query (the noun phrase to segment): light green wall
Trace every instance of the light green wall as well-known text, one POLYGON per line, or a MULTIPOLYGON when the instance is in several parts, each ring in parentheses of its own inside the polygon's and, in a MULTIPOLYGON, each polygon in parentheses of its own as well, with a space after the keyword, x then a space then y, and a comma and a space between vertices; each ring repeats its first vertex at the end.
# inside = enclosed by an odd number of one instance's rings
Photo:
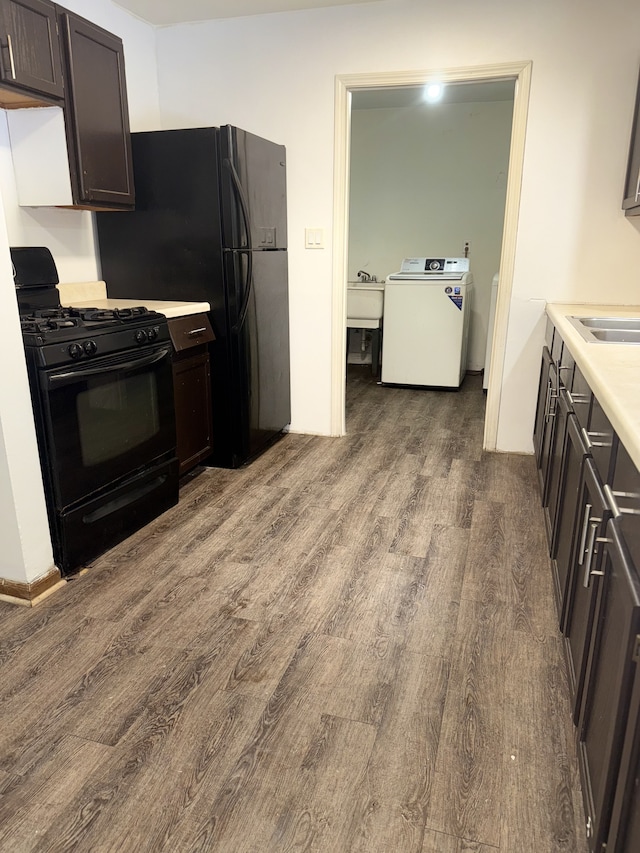
POLYGON ((470 334, 469 369, 482 369, 484 361, 491 281, 499 266, 509 155, 513 101, 441 104, 402 108, 352 110, 351 122, 350 222, 349 227, 349 279, 355 279, 357 270, 364 269, 380 279, 399 268, 401 260, 407 256, 462 256, 465 242, 470 241, 470 261, 476 287, 470 334))

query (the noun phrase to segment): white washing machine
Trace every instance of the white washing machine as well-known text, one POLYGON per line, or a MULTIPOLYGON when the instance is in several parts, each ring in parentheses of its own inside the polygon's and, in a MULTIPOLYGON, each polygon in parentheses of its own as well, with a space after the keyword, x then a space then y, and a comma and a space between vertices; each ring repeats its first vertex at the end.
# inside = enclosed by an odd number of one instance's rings
POLYGON ((495 320, 495 316, 499 279, 499 273, 496 273, 493 278, 492 283, 490 301, 490 306, 488 318, 487 337, 487 341, 485 355, 485 362, 483 374, 483 389, 488 390, 489 375, 495 320))
POLYGON ((400 271, 388 276, 386 280, 381 382, 387 384, 455 388, 459 387, 466 371, 468 331, 473 290, 473 279, 467 258, 421 258, 404 258, 400 271))

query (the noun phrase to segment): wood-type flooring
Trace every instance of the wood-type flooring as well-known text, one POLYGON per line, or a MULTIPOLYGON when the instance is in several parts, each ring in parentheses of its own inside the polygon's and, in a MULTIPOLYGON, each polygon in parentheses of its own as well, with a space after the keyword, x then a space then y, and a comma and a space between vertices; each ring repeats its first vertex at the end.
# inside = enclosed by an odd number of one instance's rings
POLYGON ((142 853, 146 851, 244 853, 311 851, 329 853, 585 853, 586 844, 565 672, 532 457, 482 452, 484 400, 479 377, 468 376, 458 393, 378 387, 364 367, 349 367, 347 437, 337 439, 289 434, 251 465, 238 471, 203 469, 183 483, 179 505, 90 565, 89 569, 32 610, 0 603, 0 852, 142 853))

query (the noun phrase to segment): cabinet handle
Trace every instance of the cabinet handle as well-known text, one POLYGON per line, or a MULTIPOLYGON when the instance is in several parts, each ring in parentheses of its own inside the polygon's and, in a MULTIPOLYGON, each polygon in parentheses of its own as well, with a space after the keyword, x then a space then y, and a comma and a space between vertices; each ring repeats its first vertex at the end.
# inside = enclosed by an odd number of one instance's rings
POLYGON ((596 535, 598 524, 596 523, 591 523, 589 541, 583 579, 583 587, 588 588, 590 584, 590 576, 596 572, 591 572, 591 565, 593 558, 596 535))
POLYGON ((587 431, 583 426, 581 432, 586 449, 590 451, 592 447, 592 444, 587 431))
POLYGON ((16 79, 15 67, 11 35, 7 33, 7 42, 9 54, 11 73, 13 79, 16 79))
POLYGON ((551 412, 552 401, 558 399, 558 392, 553 390, 553 385, 550 378, 548 381, 547 400, 545 415, 545 421, 548 422, 550 418, 555 417, 556 415, 555 411, 551 412))
POLYGON ((207 331, 206 327, 196 329, 187 331, 186 334, 187 336, 192 337, 206 332, 207 331))
MULTIPOLYGON (((594 431, 590 431, 586 433, 590 439, 598 437, 601 438, 605 438, 609 436, 609 433, 598 432, 594 431)), ((592 441, 592 446, 597 447, 608 448, 612 446, 612 442, 592 441)))
MULTIPOLYGON (((603 488, 606 500, 609 506, 614 517, 618 517, 621 515, 621 511, 619 507, 617 502, 616 497, 610 486, 607 483, 603 488)), ((616 493, 620 496, 621 496, 621 493, 616 493)))
POLYGON ((628 492, 613 490, 607 486, 605 489, 605 494, 613 512, 616 515, 626 514, 627 515, 640 515, 640 508, 628 507, 619 507, 616 498, 622 498, 635 501, 640 501, 640 494, 633 492, 628 492))
POLYGON ((578 561, 578 565, 582 565, 584 558, 589 519, 592 506, 591 504, 586 504, 584 514, 580 543, 578 561))

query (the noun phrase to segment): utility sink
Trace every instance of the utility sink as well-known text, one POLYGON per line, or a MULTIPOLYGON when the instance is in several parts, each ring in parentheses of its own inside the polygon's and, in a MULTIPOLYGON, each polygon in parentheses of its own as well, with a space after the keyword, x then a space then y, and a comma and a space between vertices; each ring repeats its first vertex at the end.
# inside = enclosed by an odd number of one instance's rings
POLYGON ((568 316, 569 321, 577 330, 585 341, 589 343, 607 343, 640 344, 640 318, 633 317, 629 318, 619 317, 614 318, 608 317, 584 317, 568 316))
POLYGON ((347 319, 352 320, 356 319, 379 320, 383 315, 384 291, 384 282, 347 282, 347 319))

